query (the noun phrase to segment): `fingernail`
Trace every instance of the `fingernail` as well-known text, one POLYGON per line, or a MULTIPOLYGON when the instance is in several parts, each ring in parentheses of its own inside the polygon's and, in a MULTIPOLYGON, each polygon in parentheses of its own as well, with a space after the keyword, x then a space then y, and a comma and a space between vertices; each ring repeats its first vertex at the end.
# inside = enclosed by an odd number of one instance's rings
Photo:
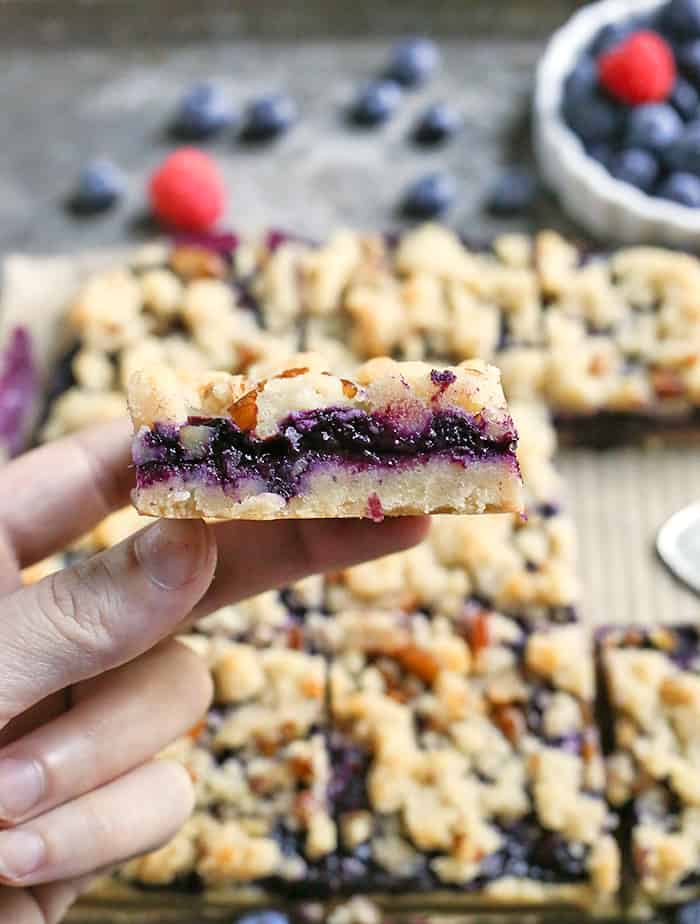
POLYGON ((44 794, 45 786, 44 776, 40 765, 34 760, 6 758, 0 760, 0 819, 9 820, 20 818, 41 800, 44 794))
POLYGON ((30 831, 15 830, 0 834, 0 879, 17 880, 29 875, 43 865, 46 859, 46 847, 43 838, 37 833, 30 831))
POLYGON ((206 557, 208 541, 206 527, 201 521, 188 520, 182 521, 161 519, 158 523, 137 535, 134 546, 136 557, 145 572, 153 583, 165 590, 172 590, 182 587, 192 580, 203 565, 206 557))

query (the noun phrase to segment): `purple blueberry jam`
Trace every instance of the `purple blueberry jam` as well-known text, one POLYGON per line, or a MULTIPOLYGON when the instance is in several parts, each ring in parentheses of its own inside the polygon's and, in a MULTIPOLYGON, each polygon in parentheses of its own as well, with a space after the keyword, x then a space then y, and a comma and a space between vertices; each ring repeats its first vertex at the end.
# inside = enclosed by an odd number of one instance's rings
POLYGON ((229 419, 190 418, 187 425, 197 428, 197 443, 189 449, 183 443, 183 434, 192 434, 181 427, 159 424, 139 437, 134 448, 138 488, 145 488, 174 477, 235 490, 243 480, 252 480, 263 489, 288 499, 300 493, 306 476, 324 465, 341 463, 354 471, 377 467, 391 469, 400 465, 425 462, 436 454, 463 465, 476 461, 502 460, 517 466, 515 458, 516 434, 511 428, 497 435, 490 435, 483 421, 454 411, 442 411, 426 415, 425 422, 417 429, 406 429, 398 419, 387 414, 371 414, 355 409, 327 408, 295 413, 282 422, 277 435, 262 439, 242 430, 229 419))
POLYGON ((11 339, 2 356, 2 367, 0 371, 0 440, 6 447, 10 455, 16 455, 23 447, 27 419, 38 396, 39 385, 35 368, 30 333, 23 327, 16 327, 12 333, 11 339))

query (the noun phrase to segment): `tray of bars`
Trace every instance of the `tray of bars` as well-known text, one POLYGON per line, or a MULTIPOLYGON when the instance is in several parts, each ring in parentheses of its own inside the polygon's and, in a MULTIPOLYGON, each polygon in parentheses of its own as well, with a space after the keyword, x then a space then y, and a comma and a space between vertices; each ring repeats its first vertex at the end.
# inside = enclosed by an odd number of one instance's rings
MULTIPOLYGON (((282 365, 297 351, 319 353, 338 376, 381 354, 444 366, 477 356, 498 365, 520 435, 518 454, 527 492, 527 516, 435 517, 428 540, 410 551, 263 595, 208 616, 186 640, 211 666, 217 696, 205 722, 168 750, 189 769, 197 789, 197 811, 172 843, 99 881, 79 915, 98 907, 172 917, 292 903, 301 915, 318 915, 318 901, 335 903, 338 924, 372 912, 346 905, 351 896, 369 896, 396 921, 431 918, 487 920, 505 910, 545 916, 638 914, 694 898, 700 884, 699 786, 700 654, 696 600, 656 569, 650 546, 657 520, 697 494, 700 478, 693 460, 700 387, 697 358, 700 261, 689 255, 645 247, 593 255, 550 233, 502 236, 489 250, 472 251, 444 227, 425 226, 397 238, 344 231, 317 245, 281 234, 193 239, 75 260, 12 258, 6 263, 2 319, 5 343, 13 344, 22 325, 34 352, 36 400, 15 416, 11 447, 23 438, 47 440, 125 412, 125 386, 133 371, 152 363, 238 373, 282 365), (557 468, 557 432, 566 448, 557 468)), ((69 554, 90 554, 142 525, 130 509, 109 518, 69 554)), ((60 555, 26 573, 29 581, 62 564, 60 555)))

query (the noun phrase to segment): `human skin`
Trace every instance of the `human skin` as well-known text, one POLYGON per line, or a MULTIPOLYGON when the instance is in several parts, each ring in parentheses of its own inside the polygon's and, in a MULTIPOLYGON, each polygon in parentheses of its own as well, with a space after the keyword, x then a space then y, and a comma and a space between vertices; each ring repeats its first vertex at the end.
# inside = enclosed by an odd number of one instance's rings
POLYGON ((199 721, 211 698, 211 681, 203 662, 172 637, 194 620, 224 605, 314 573, 325 572, 408 547, 424 537, 427 522, 419 518, 389 519, 380 524, 351 520, 233 522, 209 527, 200 521, 157 521, 113 548, 24 588, 19 571, 64 547, 127 502, 133 478, 128 424, 120 421, 70 437, 17 458, 0 471, 0 920, 21 924, 57 924, 96 871, 167 842, 185 820, 193 806, 192 784, 185 770, 173 762, 152 759, 160 750, 199 721))

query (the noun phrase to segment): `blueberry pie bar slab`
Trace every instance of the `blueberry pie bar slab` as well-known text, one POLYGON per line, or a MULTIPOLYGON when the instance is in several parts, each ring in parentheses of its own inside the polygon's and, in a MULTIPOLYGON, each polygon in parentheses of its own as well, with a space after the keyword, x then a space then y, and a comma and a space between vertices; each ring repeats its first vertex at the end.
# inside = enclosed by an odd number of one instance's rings
POLYGON ((551 626, 533 631, 519 621, 493 611, 471 607, 456 620, 387 612, 347 611, 318 626, 317 644, 333 651, 329 677, 333 734, 330 743, 332 773, 329 793, 339 833, 339 854, 346 888, 359 893, 390 893, 408 901, 427 894, 431 903, 457 908, 507 906, 575 906, 597 911, 611 910, 616 901, 620 860, 614 833, 616 820, 605 799, 603 761, 593 720, 594 670, 588 635, 579 624, 551 626))
POLYGON ((685 901, 700 894, 700 631, 696 625, 642 629, 634 627, 604 630, 599 640, 599 659, 605 680, 612 749, 608 762, 608 794, 610 801, 624 812, 629 832, 634 897, 639 905, 685 901))
POLYGON ((255 380, 223 373, 179 374, 164 366, 136 372, 130 381, 128 399, 135 432, 133 452, 137 485, 132 499, 139 512, 156 516, 267 519, 294 517, 367 517, 379 521, 385 516, 445 512, 455 513, 518 512, 522 510, 522 484, 516 455, 517 435, 505 402, 497 370, 475 359, 444 370, 422 363, 398 363, 382 357, 358 369, 353 380, 333 376, 306 355, 269 379, 255 380))

